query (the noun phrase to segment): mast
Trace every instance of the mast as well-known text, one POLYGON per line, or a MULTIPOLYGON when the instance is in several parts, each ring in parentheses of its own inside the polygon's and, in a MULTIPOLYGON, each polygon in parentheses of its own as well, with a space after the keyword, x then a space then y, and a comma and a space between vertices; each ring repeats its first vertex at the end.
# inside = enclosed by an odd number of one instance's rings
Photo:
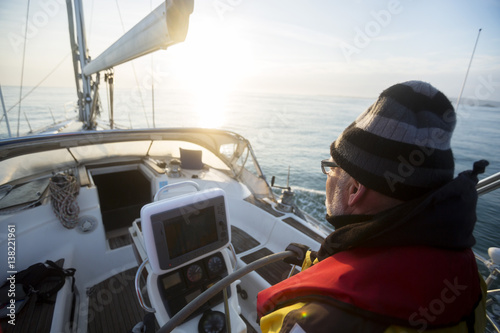
POLYGON ((161 49, 165 49, 174 44, 185 41, 189 23, 189 16, 193 12, 194 0, 167 0, 150 13, 101 54, 91 61, 87 49, 83 13, 82 0, 66 0, 70 35, 70 39, 78 98, 79 114, 79 120, 83 122, 85 129, 96 129, 96 116, 100 111, 100 105, 98 89, 101 71, 111 69, 115 66, 161 49), (95 80, 91 79, 95 73, 95 80))
POLYGON ((83 122, 85 129, 95 129, 95 115, 99 110, 94 106, 98 105, 97 83, 94 83, 96 89, 92 90, 92 76, 83 74, 83 67, 90 61, 86 44, 86 38, 82 4, 81 0, 66 0, 68 15, 68 20, 70 36, 70 41, 73 58, 73 62, 78 100, 79 116, 79 120, 83 122))

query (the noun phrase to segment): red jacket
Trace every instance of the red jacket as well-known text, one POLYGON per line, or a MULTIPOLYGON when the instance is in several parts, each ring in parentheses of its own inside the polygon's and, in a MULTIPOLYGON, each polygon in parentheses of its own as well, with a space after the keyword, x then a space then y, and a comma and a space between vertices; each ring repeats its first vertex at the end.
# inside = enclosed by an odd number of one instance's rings
MULTIPOLYGON (((338 253, 322 261, 302 272, 286 280, 259 293, 257 308, 259 318, 282 307, 300 302, 329 304, 328 310, 319 315, 312 315, 291 319, 290 325, 298 322, 306 332, 318 332, 317 328, 307 329, 310 325, 306 322, 313 320, 328 331, 332 328, 324 325, 336 316, 331 313, 331 309, 337 309, 354 315, 357 319, 372 323, 385 328, 395 325, 421 330, 446 326, 453 326, 464 321, 471 329, 478 320, 484 322, 484 318, 475 318, 475 310, 482 300, 479 276, 474 256, 470 249, 458 251, 419 246, 410 247, 376 248, 359 248, 338 253)), ((343 322, 336 317, 334 323, 340 331, 351 331, 346 328, 352 326, 350 322, 343 322)), ((353 317, 343 316, 351 322, 353 317)))

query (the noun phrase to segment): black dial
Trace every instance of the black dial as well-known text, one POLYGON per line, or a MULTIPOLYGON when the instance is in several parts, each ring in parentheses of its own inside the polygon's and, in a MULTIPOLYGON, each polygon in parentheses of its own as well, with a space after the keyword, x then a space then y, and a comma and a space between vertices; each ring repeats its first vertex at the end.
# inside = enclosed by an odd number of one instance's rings
POLYGON ((205 312, 201 319, 199 323, 198 328, 199 333, 225 333, 226 331, 225 317, 223 313, 218 311, 214 311, 208 310, 210 311, 205 312))
POLYGON ((223 262, 221 257, 217 256, 214 256, 210 258, 208 262, 208 268, 211 273, 217 273, 221 271, 223 267, 223 262))
POLYGON ((192 282, 196 282, 200 280, 203 276, 203 272, 201 266, 197 264, 194 264, 190 266, 187 271, 187 276, 188 280, 192 282))

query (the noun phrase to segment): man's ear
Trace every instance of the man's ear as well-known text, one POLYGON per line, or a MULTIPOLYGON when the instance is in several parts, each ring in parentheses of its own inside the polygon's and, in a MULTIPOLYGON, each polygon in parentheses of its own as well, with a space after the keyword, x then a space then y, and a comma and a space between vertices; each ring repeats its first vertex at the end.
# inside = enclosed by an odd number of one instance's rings
POLYGON ((353 178, 351 178, 351 180, 350 184, 348 188, 348 206, 353 206, 357 204, 362 200, 366 193, 366 187, 353 178))

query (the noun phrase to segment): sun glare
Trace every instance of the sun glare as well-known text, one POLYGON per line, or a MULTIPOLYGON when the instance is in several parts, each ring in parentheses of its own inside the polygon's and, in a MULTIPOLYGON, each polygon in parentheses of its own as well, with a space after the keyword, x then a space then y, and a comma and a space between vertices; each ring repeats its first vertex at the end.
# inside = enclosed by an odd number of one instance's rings
POLYGON ((188 37, 182 45, 182 51, 178 55, 179 59, 176 59, 176 66, 173 70, 181 84, 182 88, 188 91, 192 97, 195 111, 199 118, 199 127, 221 127, 225 121, 225 114, 230 93, 235 90, 243 78, 251 72, 251 56, 248 48, 243 41, 239 39, 236 33, 227 27, 221 27, 222 23, 206 21, 195 26, 190 26, 188 37))

